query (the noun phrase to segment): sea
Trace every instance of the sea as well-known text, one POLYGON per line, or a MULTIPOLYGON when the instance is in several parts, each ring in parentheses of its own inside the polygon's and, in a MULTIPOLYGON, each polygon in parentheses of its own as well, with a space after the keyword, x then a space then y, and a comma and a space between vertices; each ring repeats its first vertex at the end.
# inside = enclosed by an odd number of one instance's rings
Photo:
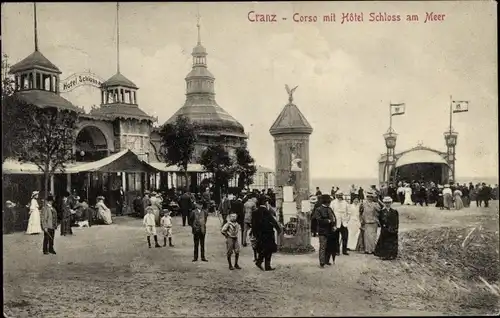
MULTIPOLYGON (((369 189, 371 185, 377 185, 377 189, 379 183, 378 178, 311 178, 311 183, 310 185, 311 193, 315 192, 316 187, 319 187, 323 193, 329 193, 332 187, 332 186, 339 187, 339 189, 345 193, 350 191, 349 190, 353 184, 357 187, 361 186, 365 189, 369 189)), ((460 184, 472 182, 473 184, 485 182, 485 183, 493 186, 498 185, 499 181, 499 177, 486 177, 482 178, 474 177, 459 177, 456 182, 460 183, 460 184)))

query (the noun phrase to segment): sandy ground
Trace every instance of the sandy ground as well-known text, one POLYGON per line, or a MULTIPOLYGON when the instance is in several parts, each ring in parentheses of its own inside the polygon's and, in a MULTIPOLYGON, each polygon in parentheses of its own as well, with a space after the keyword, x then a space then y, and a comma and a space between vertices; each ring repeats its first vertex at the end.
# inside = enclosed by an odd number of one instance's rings
MULTIPOLYGON (((42 255, 41 250, 42 237, 16 233, 3 236, 4 250, 4 309, 12 317, 122 317, 209 316, 324 316, 397 315, 451 315, 449 300, 425 297, 417 288, 422 277, 407 274, 396 262, 383 262, 374 257, 355 253, 338 257, 335 266, 319 269, 317 253, 306 255, 292 255, 276 254, 273 260, 274 272, 262 272, 253 265, 251 247, 243 248, 240 264, 243 270, 229 271, 226 263, 224 239, 219 233, 220 224, 217 218, 209 217, 206 247, 208 262, 192 262, 192 239, 189 227, 181 227, 181 218, 174 218, 174 247, 148 249, 141 220, 119 216, 113 225, 76 229, 74 237, 61 237, 56 233, 56 255, 42 255)), ((490 209, 471 208, 460 211, 440 211, 432 207, 396 207, 400 212, 401 231, 439 226, 456 226, 481 222, 481 215, 498 212, 498 204, 494 203, 490 209)), ((317 245, 317 240, 313 238, 313 245, 317 245)))

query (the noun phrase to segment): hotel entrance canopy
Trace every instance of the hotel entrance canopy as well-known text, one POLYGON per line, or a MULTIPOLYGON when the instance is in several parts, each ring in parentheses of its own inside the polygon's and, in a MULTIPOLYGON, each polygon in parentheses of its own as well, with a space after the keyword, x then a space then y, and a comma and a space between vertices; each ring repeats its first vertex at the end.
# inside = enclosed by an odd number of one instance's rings
POLYGON ((159 170, 145 162, 139 159, 137 155, 130 150, 126 149, 97 161, 85 163, 67 168, 65 172, 70 174, 84 172, 96 172, 115 173, 119 172, 132 173, 140 173, 142 172, 155 173, 159 172, 159 170))

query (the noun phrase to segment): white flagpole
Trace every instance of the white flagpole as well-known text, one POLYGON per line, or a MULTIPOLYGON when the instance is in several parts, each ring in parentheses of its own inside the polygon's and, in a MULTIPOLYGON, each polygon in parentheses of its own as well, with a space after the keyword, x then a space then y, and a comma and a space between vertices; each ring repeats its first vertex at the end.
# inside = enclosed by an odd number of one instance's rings
POLYGON ((389 107, 390 122, 390 126, 389 131, 392 131, 392 109, 391 102, 390 100, 389 107))

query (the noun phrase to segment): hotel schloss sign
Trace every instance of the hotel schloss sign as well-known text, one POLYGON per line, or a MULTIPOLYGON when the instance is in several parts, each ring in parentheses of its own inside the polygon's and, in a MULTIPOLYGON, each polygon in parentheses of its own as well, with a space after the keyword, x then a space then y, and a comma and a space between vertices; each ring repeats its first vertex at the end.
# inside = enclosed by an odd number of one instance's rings
POLYGON ((89 72, 85 72, 81 73, 76 73, 71 75, 60 83, 60 92, 68 92, 73 90, 78 87, 86 85, 87 86, 93 86, 99 88, 103 82, 101 78, 94 74, 89 72))

